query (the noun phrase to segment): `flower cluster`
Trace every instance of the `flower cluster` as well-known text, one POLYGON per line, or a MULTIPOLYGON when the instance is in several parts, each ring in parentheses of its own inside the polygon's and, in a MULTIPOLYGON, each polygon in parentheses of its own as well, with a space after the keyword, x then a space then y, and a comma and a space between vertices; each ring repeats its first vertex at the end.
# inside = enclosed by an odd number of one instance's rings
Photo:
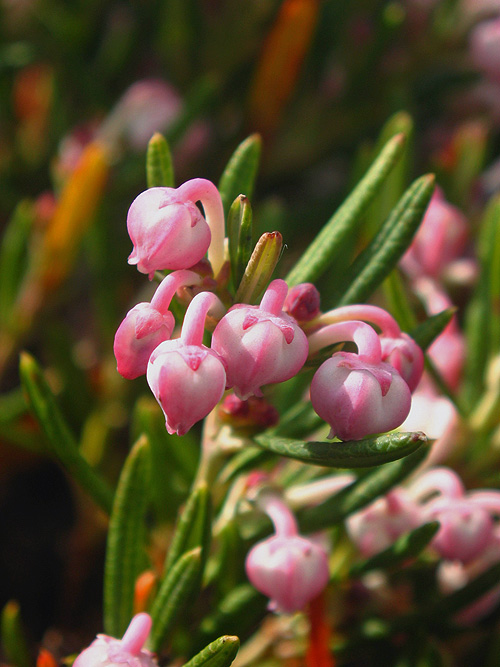
POLYGON ((366 305, 347 306, 321 313, 319 292, 310 282, 290 287, 284 280, 276 279, 269 284, 259 304, 234 303, 227 308, 227 258, 225 254, 225 221, 220 193, 210 181, 198 178, 185 183, 178 188, 156 187, 148 189, 135 199, 128 212, 127 227, 134 246, 128 261, 152 279, 158 272, 167 272, 149 303, 140 303, 130 310, 116 333, 114 348, 119 373, 130 380, 146 373, 148 382, 165 415, 167 432, 182 435, 211 412, 228 389, 241 401, 262 396, 262 386, 289 380, 301 370, 308 358, 314 363, 318 352, 333 345, 354 342, 357 352, 338 350, 319 366, 310 386, 310 398, 314 411, 331 426, 330 436, 345 440, 355 440, 394 429, 404 421, 410 409, 412 392, 419 382, 423 368, 423 353, 416 343, 400 329, 395 320, 384 309, 366 305), (170 306, 175 294, 181 294, 189 300, 179 334, 170 306), (202 275, 200 264, 207 252, 211 271, 210 279, 202 275), (210 346, 204 344, 205 328, 213 330, 210 346))

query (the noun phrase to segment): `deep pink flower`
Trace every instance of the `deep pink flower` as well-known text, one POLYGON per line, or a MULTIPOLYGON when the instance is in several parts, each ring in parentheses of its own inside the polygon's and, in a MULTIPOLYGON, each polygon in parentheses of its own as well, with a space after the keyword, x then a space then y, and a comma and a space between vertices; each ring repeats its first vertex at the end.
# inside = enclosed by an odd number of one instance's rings
POLYGON ((165 415, 167 431, 171 434, 184 435, 198 421, 206 417, 222 397, 226 383, 226 376, 224 363, 217 353, 202 344, 205 317, 209 308, 220 303, 214 293, 204 292, 194 297, 186 312, 180 339, 169 340, 162 343, 155 349, 150 358, 147 369, 147 381, 165 415))
POLYGON ((236 395, 244 400, 253 395, 262 396, 261 385, 285 381, 297 374, 305 362, 308 351, 307 338, 294 319, 284 313, 282 308, 288 289, 284 280, 274 280, 269 286, 259 306, 234 305, 218 324, 213 334, 212 347, 224 360, 227 366, 227 388, 233 387, 236 395))
POLYGON ((306 322, 311 320, 319 314, 320 310, 320 294, 316 287, 311 283, 302 283, 293 287, 289 290, 282 309, 288 314, 300 322, 306 322))
POLYGON ((74 667, 158 667, 152 653, 143 648, 151 628, 151 617, 145 613, 140 613, 133 618, 126 632, 121 640, 102 634, 98 635, 94 642, 77 657, 73 664, 74 667))

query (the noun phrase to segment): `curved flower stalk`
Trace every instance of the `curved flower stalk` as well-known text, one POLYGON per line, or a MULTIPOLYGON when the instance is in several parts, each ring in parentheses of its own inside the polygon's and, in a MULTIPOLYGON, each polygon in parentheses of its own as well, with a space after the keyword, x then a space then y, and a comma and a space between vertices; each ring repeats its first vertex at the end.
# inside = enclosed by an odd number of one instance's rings
POLYGON ((214 331, 212 341, 212 348, 225 360, 227 367, 227 388, 234 388, 235 395, 244 400, 253 395, 262 396, 261 387, 266 384, 282 382, 296 375, 305 362, 308 352, 307 338, 293 318, 283 312, 282 308, 289 289, 285 281, 278 279, 271 282, 262 298, 260 306, 251 306, 240 304, 234 305, 220 321, 214 331))
POLYGON ((325 326, 346 321, 359 320, 375 325, 381 330, 380 339, 382 350, 382 361, 389 363, 395 368, 407 383, 411 392, 415 390, 422 376, 424 364, 424 355, 421 349, 417 344, 408 334, 401 332, 400 328, 395 319, 385 310, 377 306, 366 304, 355 304, 337 308, 321 314, 311 322, 312 327, 325 326))
POLYGON ((262 493, 258 502, 260 509, 269 516, 274 525, 275 535, 256 544, 247 555, 245 566, 248 578, 255 588, 270 598, 269 608, 276 612, 291 613, 303 609, 307 603, 321 593, 328 583, 329 577, 328 558, 325 550, 318 544, 298 534, 298 528, 294 515, 280 497, 270 493, 262 493))
POLYGON ((180 338, 163 342, 153 352, 148 363, 147 372, 147 381, 165 415, 167 431, 171 434, 185 435, 194 424, 208 415, 222 397, 226 383, 225 363, 216 352, 202 344, 205 318, 209 310, 215 308, 219 317, 224 309, 218 298, 211 292, 202 292, 194 297, 186 312, 180 338))
POLYGON ((137 266, 140 272, 149 274, 150 280, 157 270, 188 269, 201 260, 207 251, 215 276, 220 270, 224 261, 224 217, 222 203, 218 190, 209 180, 199 178, 188 181, 178 188, 158 187, 150 188, 136 197, 129 210, 127 218, 127 228, 134 247, 128 262, 137 266), (203 204, 206 219, 201 213, 196 204, 199 200, 203 204))
POLYGON ((411 393, 407 384, 393 366, 382 361, 382 350, 379 337, 373 328, 364 322, 350 321, 327 325, 309 337, 309 346, 311 354, 326 346, 341 342, 351 341, 357 344, 358 354, 347 352, 337 352, 320 366, 316 372, 311 383, 310 394, 312 405, 317 414, 331 426, 329 437, 336 436, 342 440, 353 440, 360 439, 372 434, 389 431, 400 425, 409 413, 411 402, 411 393))
POLYGON ((178 289, 183 286, 200 284, 202 279, 198 274, 187 270, 180 270, 168 275, 159 285, 150 303, 146 302, 140 303, 129 311, 116 332, 113 347, 119 373, 126 379, 134 379, 146 373, 148 360, 155 348, 162 342, 170 339, 175 323, 172 313, 168 310, 171 300, 178 289))
POLYGON ((73 663, 74 667, 125 667, 159 667, 152 653, 143 648, 150 632, 152 623, 151 618, 147 613, 139 613, 133 618, 121 640, 102 634, 97 636, 90 646, 81 653, 73 663))

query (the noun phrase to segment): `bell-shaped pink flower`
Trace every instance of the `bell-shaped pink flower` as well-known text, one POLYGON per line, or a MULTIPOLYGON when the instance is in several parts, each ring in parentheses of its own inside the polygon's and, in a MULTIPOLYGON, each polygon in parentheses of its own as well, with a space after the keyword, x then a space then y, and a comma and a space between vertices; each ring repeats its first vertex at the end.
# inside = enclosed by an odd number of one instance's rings
POLYGON ((328 583, 329 577, 328 557, 325 551, 319 544, 299 535, 295 517, 283 501, 276 496, 268 495, 261 500, 261 509, 269 515, 274 525, 276 534, 256 544, 247 555, 245 566, 248 578, 255 588, 270 598, 269 608, 277 612, 291 613, 303 609, 307 603, 321 593, 328 583))
POLYGON ((417 527, 421 522, 421 512, 419 507, 402 488, 395 488, 384 497, 377 500, 366 508, 350 516, 347 521, 346 525, 349 536, 356 545, 364 557, 370 557, 392 545, 399 537, 417 527))
POLYGON ((157 270, 188 269, 201 260, 210 246, 209 257, 216 276, 223 264, 224 222, 222 203, 218 190, 211 182, 204 179, 194 179, 185 183, 178 188, 158 187, 151 188, 138 195, 130 207, 127 218, 127 226, 134 248, 128 260, 130 264, 135 264, 140 272, 149 274, 150 279, 157 270), (196 204, 200 200, 204 207, 206 219, 201 213, 196 204))
POLYGON ((244 400, 253 395, 262 397, 261 386, 271 383, 282 382, 296 375, 303 365, 307 357, 308 349, 307 338, 294 319, 284 313, 282 309, 288 289, 286 282, 278 279, 271 282, 262 299, 260 306, 249 306, 239 305, 233 306, 217 325, 212 338, 212 348, 225 360, 227 367, 227 388, 233 387, 236 395, 244 400))
POLYGON ((193 272, 184 270, 174 272, 165 278, 157 289, 150 303, 144 302, 138 304, 129 311, 117 330, 114 341, 114 352, 117 362, 117 370, 125 379, 134 379, 146 373, 147 364, 153 350, 162 342, 170 339, 175 323, 174 317, 168 309, 171 300, 176 290, 183 285, 195 285, 201 282, 200 276, 193 272))
POLYGON ((222 397, 226 383, 226 376, 224 363, 217 353, 202 344, 205 317, 210 307, 221 304, 213 293, 203 292, 194 297, 186 312, 180 339, 169 340, 162 343, 155 349, 150 358, 147 369, 147 381, 165 415, 167 431, 171 434, 184 435, 197 422, 205 417, 216 405, 222 397))
POLYGON ((402 333, 396 338, 392 338, 381 336, 382 360, 388 363, 395 368, 408 385, 411 392, 415 390, 421 379, 424 367, 424 355, 422 349, 408 334, 402 333))
POLYGON ((152 653, 143 648, 151 628, 151 617, 145 613, 140 613, 134 617, 121 640, 102 634, 98 635, 91 645, 80 654, 73 663, 74 667, 159 667, 152 653))
POLYGON ((309 336, 310 353, 313 353, 322 348, 337 342, 354 341, 360 353, 336 352, 318 368, 311 383, 310 392, 311 402, 316 413, 331 426, 329 437, 337 437, 343 440, 357 440, 373 434, 389 431, 400 425, 409 413, 411 402, 411 393, 407 384, 392 365, 381 361, 381 347, 380 340, 374 329, 364 322, 350 321, 329 325, 309 336))

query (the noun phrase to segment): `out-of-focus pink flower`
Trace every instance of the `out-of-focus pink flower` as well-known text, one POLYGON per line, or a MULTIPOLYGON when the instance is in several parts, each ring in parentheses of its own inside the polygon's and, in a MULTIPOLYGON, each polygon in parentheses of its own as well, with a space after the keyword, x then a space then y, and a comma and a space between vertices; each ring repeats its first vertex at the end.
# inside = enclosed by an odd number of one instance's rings
POLYGON ((468 225, 465 217, 460 210, 446 201, 441 191, 437 188, 428 207, 422 222, 409 248, 401 260, 402 267, 413 279, 424 275, 434 278, 440 277, 451 262, 459 257, 464 250, 468 237, 468 225))
POLYGON ((347 521, 346 526, 350 537, 364 557, 370 557, 389 547, 403 534, 417 527, 421 522, 421 515, 419 507, 402 488, 395 488, 384 497, 377 500, 366 508, 350 516, 347 521))
POLYGON ((158 187, 151 188, 138 195, 130 207, 127 218, 127 229, 134 246, 133 250, 128 260, 130 264, 135 264, 140 272, 149 274, 151 278, 157 270, 187 269, 199 262, 210 247, 209 256, 215 276, 223 265, 224 219, 222 203, 218 190, 211 182, 204 179, 193 179, 176 188, 158 187), (201 213, 196 204, 197 200, 203 203, 206 219, 201 213))
POLYGON ((184 285, 195 285, 201 283, 201 277, 192 271, 183 270, 172 273, 164 279, 156 291, 150 303, 144 302, 138 304, 129 311, 117 330, 114 341, 114 352, 117 363, 117 369, 120 374, 127 379, 133 379, 146 373, 147 364, 153 350, 162 342, 170 339, 175 323, 174 317, 168 309, 172 298, 177 289, 184 285))
POLYGON ((289 290, 282 309, 288 314, 300 322, 306 322, 311 320, 319 314, 320 304, 320 294, 316 287, 311 283, 302 283, 293 287, 289 290))
POLYGON ((121 640, 102 634, 97 636, 93 643, 79 655, 73 663, 74 667, 158 667, 152 653, 143 648, 151 628, 151 617, 145 613, 140 613, 133 618, 126 632, 121 640))
POLYGON ((235 395, 244 400, 253 395, 262 397, 261 386, 270 383, 282 382, 291 378, 301 369, 307 357, 308 349, 307 338, 294 319, 281 310, 288 290, 286 282, 278 279, 271 282, 262 299, 260 306, 246 306, 238 304, 229 310, 227 314, 218 324, 213 334, 212 347, 225 360, 227 367, 227 388, 234 388, 235 395))
POLYGON ((165 415, 167 431, 171 434, 184 435, 198 421, 204 418, 216 405, 223 395, 226 383, 225 364, 217 353, 202 344, 205 317, 209 309, 215 305, 221 306, 215 294, 204 292, 194 297, 186 312, 180 339, 165 341, 156 348, 149 359, 147 370, 147 381, 165 415))
POLYGON ((473 62, 476 67, 497 82, 500 78, 500 18, 496 18, 491 20, 481 22, 474 27, 470 35, 470 54, 473 62))
POLYGON ((248 578, 254 587, 271 599, 269 608, 277 612, 292 613, 302 609, 326 587, 329 577, 328 558, 325 550, 316 542, 299 535, 295 519, 291 511, 281 499, 273 495, 264 495, 260 502, 261 509, 266 512, 273 522, 276 534, 256 544, 247 555, 245 566, 248 578))

